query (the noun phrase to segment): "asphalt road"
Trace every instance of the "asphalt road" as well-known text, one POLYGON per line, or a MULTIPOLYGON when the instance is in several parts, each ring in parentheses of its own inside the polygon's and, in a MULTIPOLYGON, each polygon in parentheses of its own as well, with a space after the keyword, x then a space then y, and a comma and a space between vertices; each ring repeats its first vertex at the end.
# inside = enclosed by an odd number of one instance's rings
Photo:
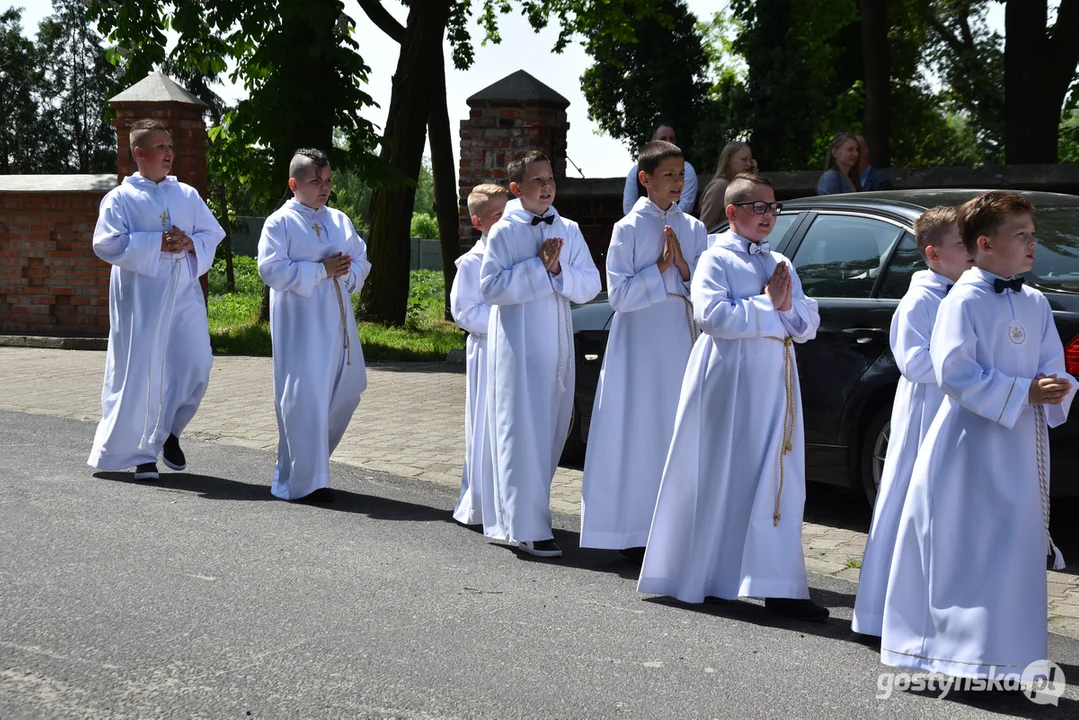
MULTIPOLYGON (((323 718, 506 718, 887 717, 1078 716, 1079 692, 1071 686, 1057 708, 1036 706, 1020 695, 970 692, 939 700, 929 693, 896 692, 887 700, 876 698, 881 667, 878 653, 848 631, 854 584, 811 575, 812 596, 833 609, 833 620, 820 626, 775 619, 755 601, 692 607, 636 595, 635 569, 615 553, 577 550, 576 519, 559 517, 557 535, 567 552, 562 562, 534 561, 451 522, 452 493, 430 484, 334 466, 338 502, 326 509, 272 500, 268 490, 274 459, 272 454, 197 442, 185 446, 192 473, 166 473, 157 484, 135 484, 126 473, 95 475, 85 466, 93 425, 41 416, 0 414, 0 718, 323 718)), ((1050 656, 1079 684, 1079 641, 1050 636, 1050 656)))

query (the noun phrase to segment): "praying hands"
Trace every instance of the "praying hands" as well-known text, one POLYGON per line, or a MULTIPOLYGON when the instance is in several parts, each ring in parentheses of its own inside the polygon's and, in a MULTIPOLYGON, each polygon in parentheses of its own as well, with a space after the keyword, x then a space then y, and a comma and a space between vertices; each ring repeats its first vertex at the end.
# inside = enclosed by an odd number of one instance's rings
POLYGON ((789 311, 792 307, 792 290, 793 284, 788 265, 784 262, 779 262, 776 267, 771 277, 765 287, 765 292, 775 308, 780 311, 789 311))
POLYGON ((561 271, 560 259, 560 255, 564 242, 562 238, 550 238, 542 244, 539 253, 539 257, 547 271, 553 275, 559 275, 561 271))

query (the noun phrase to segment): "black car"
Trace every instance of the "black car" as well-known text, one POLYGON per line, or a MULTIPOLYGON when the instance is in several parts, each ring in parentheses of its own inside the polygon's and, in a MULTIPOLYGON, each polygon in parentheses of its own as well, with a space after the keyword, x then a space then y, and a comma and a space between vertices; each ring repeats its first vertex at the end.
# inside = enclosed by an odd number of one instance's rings
MULTIPOLYGON (((769 240, 772 248, 790 258, 806 293, 818 302, 822 322, 814 340, 796 347, 805 426, 807 480, 864 490, 871 503, 875 499, 887 447, 891 407, 900 374, 889 347, 890 320, 915 271, 926 267, 914 241, 913 222, 927 208, 939 205, 960 205, 982 190, 918 190, 863 193, 806 198, 785 202, 769 240)), ((1036 208, 1035 222, 1039 245, 1027 282, 1044 293, 1052 308, 1066 353, 1068 373, 1079 375, 1079 196, 1024 191, 1036 208)), ((579 461, 583 454, 610 321, 614 315, 604 294, 594 301, 573 308, 577 377, 573 426, 563 459, 579 461)), ((1050 431, 1053 496, 1079 495, 1079 411, 1064 425, 1050 431)), ((726 222, 710 231, 726 230, 726 222)))

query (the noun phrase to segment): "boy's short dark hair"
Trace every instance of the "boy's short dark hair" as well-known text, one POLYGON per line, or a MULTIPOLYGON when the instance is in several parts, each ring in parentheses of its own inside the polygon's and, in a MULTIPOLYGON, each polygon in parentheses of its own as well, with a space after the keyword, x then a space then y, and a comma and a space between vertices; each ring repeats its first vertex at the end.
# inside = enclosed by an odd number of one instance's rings
POLYGON ((951 227, 957 223, 959 208, 952 206, 937 206, 923 212, 914 223, 914 229, 916 245, 922 256, 926 258, 926 251, 929 246, 938 246, 944 235, 948 233, 951 227))
POLYGON ((760 186, 773 187, 773 183, 765 176, 754 172, 744 172, 735 176, 726 189, 724 196, 724 207, 736 203, 752 200, 752 196, 755 189, 760 186))
POLYGON ((641 150, 638 160, 638 170, 642 171, 651 176, 663 161, 670 158, 684 158, 684 154, 679 147, 669 142, 654 140, 645 144, 641 150))
POLYGON ((969 253, 973 255, 978 251, 977 238, 994 234, 1009 216, 1026 214, 1033 215, 1036 209, 1031 202, 1019 194, 1012 192, 990 191, 976 196, 959 207, 957 222, 963 241, 969 253))
POLYGON ((537 162, 546 162, 553 165, 548 157, 540 151, 536 150, 528 150, 512 159, 507 165, 507 175, 511 182, 521 183, 524 178, 525 171, 528 165, 537 162))
POLYGON ((162 123, 155 119, 148 118, 139 120, 132 124, 129 133, 129 146, 132 153, 136 147, 142 147, 147 140, 149 136, 158 131, 169 132, 167 127, 162 123))

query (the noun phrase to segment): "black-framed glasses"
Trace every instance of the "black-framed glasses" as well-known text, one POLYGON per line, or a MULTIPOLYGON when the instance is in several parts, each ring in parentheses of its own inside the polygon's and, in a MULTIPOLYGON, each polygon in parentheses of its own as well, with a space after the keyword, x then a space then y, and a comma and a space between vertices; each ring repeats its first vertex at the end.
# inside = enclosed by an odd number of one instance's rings
POLYGON ((766 211, 770 211, 774 215, 778 216, 782 212, 783 204, 778 202, 768 203, 761 201, 746 201, 742 202, 731 203, 735 206, 751 206, 753 212, 758 215, 764 215, 766 211))

